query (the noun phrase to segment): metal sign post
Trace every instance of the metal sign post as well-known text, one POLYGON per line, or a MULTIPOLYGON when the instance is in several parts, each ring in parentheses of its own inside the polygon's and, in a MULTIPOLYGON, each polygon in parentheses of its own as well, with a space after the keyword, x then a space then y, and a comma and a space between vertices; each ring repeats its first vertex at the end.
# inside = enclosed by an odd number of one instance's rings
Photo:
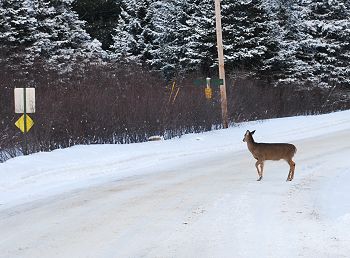
POLYGON ((23 98, 24 104, 23 102, 24 108, 24 112, 23 110, 24 118, 24 155, 28 155, 28 151, 27 138, 27 122, 26 105, 26 86, 24 86, 23 91, 23 98))

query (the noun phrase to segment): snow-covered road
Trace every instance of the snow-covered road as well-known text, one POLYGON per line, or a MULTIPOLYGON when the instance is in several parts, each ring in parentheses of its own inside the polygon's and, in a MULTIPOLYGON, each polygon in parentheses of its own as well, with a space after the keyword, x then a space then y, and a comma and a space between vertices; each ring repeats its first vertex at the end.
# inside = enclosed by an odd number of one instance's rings
POLYGON ((214 153, 209 156, 190 158, 177 158, 177 165, 151 167, 152 173, 135 173, 131 176, 56 194, 20 203, 14 206, 0 205, 0 257, 142 257, 287 257, 350 257, 350 130, 342 130, 332 134, 325 134, 292 142, 297 146, 295 179, 291 182, 286 182, 289 166, 284 162, 267 162, 263 181, 257 182, 255 162, 247 150, 234 150, 214 153))

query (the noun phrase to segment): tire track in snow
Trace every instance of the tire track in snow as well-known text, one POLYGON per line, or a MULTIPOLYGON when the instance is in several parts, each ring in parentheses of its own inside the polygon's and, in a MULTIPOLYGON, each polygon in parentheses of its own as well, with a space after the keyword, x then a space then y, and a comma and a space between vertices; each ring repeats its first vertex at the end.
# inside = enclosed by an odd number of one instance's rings
POLYGON ((349 238, 344 233, 349 231, 340 227, 346 225, 346 209, 344 213, 343 224, 325 217, 316 197, 324 190, 325 184, 333 175, 319 168, 345 167, 343 163, 334 157, 339 151, 343 152, 350 149, 349 143, 341 139, 349 139, 350 132, 343 132, 336 135, 329 135, 296 142, 298 147, 297 160, 297 168, 294 181, 290 183, 285 182, 289 167, 282 162, 266 164, 264 181, 256 182, 256 172, 252 158, 248 152, 238 152, 209 160, 179 165, 176 169, 166 170, 159 168, 155 173, 107 183, 81 190, 72 195, 56 196, 36 204, 32 209, 22 209, 12 208, 13 217, 1 217, 0 224, 1 230, 0 257, 37 257, 44 253, 52 257, 227 257, 343 257, 350 252, 349 238), (326 160, 334 160, 339 164, 329 164, 326 160))

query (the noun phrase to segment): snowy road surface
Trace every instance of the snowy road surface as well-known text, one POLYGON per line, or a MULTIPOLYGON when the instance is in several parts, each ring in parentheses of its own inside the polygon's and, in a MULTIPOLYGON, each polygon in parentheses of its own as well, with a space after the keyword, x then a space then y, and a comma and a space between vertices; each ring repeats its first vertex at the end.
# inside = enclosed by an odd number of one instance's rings
MULTIPOLYGON (((6 193, 0 209, 0 257, 167 257, 318 257, 350 257, 350 130, 341 130, 331 133, 331 129, 318 136, 292 141, 297 146, 295 179, 291 182, 286 182, 289 166, 284 162, 266 162, 263 182, 256 182, 255 162, 246 149, 229 150, 214 152, 209 155, 198 155, 194 157, 180 156, 170 166, 153 164, 148 167, 149 173, 133 173, 133 175, 63 191, 38 198, 17 200, 14 205, 6 204, 5 197, 11 200, 6 193)), ((70 168, 70 173, 83 169, 83 165, 70 168)), ((110 164, 108 168, 100 169, 113 171, 114 164, 110 164)), ((242 132, 238 142, 242 141, 245 127, 242 132)), ((10 165, 5 163, 0 169, 10 165)), ((3 184, 2 189, 7 190, 3 184)))

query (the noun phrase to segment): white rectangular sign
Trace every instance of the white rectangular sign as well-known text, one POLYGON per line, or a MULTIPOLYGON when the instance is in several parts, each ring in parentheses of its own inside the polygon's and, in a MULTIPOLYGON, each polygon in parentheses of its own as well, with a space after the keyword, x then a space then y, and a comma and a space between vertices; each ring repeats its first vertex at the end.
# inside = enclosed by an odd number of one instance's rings
MULTIPOLYGON (((15 113, 24 113, 24 88, 15 88, 14 92, 15 100, 15 113)), ((35 88, 26 88, 26 113, 35 113, 35 88)))

